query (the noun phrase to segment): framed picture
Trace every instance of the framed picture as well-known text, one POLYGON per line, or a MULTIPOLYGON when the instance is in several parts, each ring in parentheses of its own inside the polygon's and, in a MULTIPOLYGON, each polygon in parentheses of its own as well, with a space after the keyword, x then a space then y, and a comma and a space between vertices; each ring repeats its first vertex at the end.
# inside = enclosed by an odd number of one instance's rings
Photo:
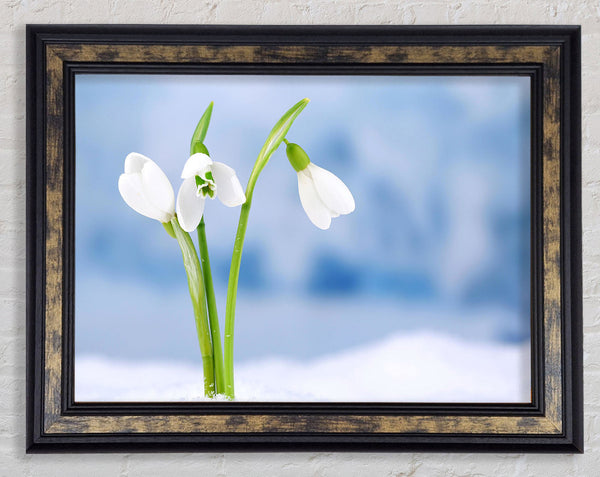
POLYGON ((27 322, 27 452, 250 450, 520 451, 582 452, 581 208, 580 203, 580 28, 575 26, 347 27, 203 26, 28 26, 27 32, 27 322))

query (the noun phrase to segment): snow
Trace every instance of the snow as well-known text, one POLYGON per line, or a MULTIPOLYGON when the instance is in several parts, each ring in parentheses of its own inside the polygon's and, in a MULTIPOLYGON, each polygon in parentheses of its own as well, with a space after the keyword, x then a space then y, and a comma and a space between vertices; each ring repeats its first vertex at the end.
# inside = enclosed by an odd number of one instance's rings
MULTIPOLYGON (((253 401, 382 402, 530 402, 530 354, 529 343, 522 344, 464 340, 442 333, 426 332, 396 334, 379 341, 304 361, 272 357, 236 364, 236 401, 253 401)), ((75 372, 75 396, 77 401, 202 401, 202 366, 187 362, 167 361, 130 361, 110 359, 102 356, 76 355, 75 372)))

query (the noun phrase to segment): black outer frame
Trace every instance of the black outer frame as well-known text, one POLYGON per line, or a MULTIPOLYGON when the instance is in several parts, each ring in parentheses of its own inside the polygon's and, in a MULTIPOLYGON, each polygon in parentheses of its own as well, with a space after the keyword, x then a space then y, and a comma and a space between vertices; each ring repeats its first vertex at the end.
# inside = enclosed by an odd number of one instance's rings
MULTIPOLYGON (((583 452, 582 378, 581 237, 580 27, 575 26, 346 27, 204 26, 90 26, 68 25, 54 26, 28 25, 27 32, 27 350, 27 452, 78 451, 148 451, 283 450, 490 451, 583 452), (561 89, 561 266, 564 393, 563 406, 567 418, 563 436, 518 435, 398 435, 282 433, 234 435, 225 433, 206 436, 185 434, 156 435, 98 434, 49 436, 42 433, 42 384, 43 357, 40 345, 43 336, 44 250, 45 205, 44 198, 45 172, 43 163, 45 138, 44 49, 45 42, 101 42, 117 43, 157 43, 278 44, 441 44, 473 45, 490 44, 557 44, 563 47, 561 89)), ((279 403, 260 404, 228 403, 211 407, 210 413, 239 414, 292 413, 300 408, 309 413, 363 414, 388 413, 447 415, 532 415, 544 413, 538 394, 543 380, 543 363, 533 359, 534 397, 532 405, 402 404, 392 406, 348 403, 335 405, 279 403)), ((203 414, 202 405, 171 403, 74 403, 72 386, 63 387, 63 415, 152 414, 203 414)), ((74 157, 67 157, 65 164, 65 279, 73 281, 72 254, 74 184, 69 184, 69 166, 74 173, 74 157)), ((66 365, 62 375, 72 377, 73 340, 67 339, 63 351, 66 365)), ((79 65, 66 65, 65 91, 72 87, 72 79, 79 65)), ((543 347, 543 339, 536 339, 535 323, 532 332, 533 358, 543 347)), ((542 191, 539 182, 532 189, 532 207, 541 200, 542 191)), ((69 96, 65 93, 67 126, 73 118, 69 96)), ((532 238, 541 225, 541 218, 532 214, 532 238)), ((541 129, 532 119, 532 135, 541 137, 541 129)), ((265 65, 258 64, 251 73, 265 72, 265 65)), ((470 67, 459 65, 453 70, 458 74, 470 67)), ((71 331, 72 323, 65 319, 65 334, 71 331)), ((166 71, 161 65, 154 65, 156 74, 166 71)), ((440 69, 437 74, 448 73, 452 68, 440 69)), ((532 158, 538 155, 532 140, 532 158)), ((66 317, 72 300, 66 299, 66 317)), ((539 78, 534 67, 528 75, 539 78)), ((539 92, 532 80, 532 94, 539 92)), ((69 152, 71 138, 67 138, 67 156, 69 152)), ((95 65, 100 73, 103 65, 95 65)))

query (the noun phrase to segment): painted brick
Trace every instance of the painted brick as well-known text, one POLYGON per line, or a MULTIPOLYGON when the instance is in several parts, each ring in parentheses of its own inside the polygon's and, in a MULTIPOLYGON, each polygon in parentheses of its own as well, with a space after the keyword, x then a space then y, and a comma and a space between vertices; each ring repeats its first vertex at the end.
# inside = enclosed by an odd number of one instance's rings
POLYGON ((0 476, 99 476, 118 475, 122 477, 171 475, 186 476, 355 476, 501 476, 505 475, 596 476, 600 463, 600 270, 600 102, 600 3, 596 0, 375 0, 158 0, 151 2, 139 0, 4 0, 0 5, 0 204, 0 400, 0 476), (24 207, 25 23, 158 23, 291 24, 583 24, 583 202, 585 361, 586 455, 414 454, 319 453, 102 455, 25 455, 24 380, 25 293, 24 266, 24 207))

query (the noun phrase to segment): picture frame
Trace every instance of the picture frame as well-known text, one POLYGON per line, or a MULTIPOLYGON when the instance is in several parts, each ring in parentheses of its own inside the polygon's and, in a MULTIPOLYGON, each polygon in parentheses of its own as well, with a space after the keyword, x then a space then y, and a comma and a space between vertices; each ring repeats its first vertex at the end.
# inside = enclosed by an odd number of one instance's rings
POLYGON ((27 452, 269 451, 339 450, 344 451, 583 452, 582 383, 581 232, 580 31, 579 26, 287 26, 27 25, 27 452), (408 75, 527 75, 531 80, 531 354, 532 398, 530 403, 287 403, 199 402, 79 403, 74 400, 74 260, 75 192, 74 77, 87 73, 257 74, 408 75))

